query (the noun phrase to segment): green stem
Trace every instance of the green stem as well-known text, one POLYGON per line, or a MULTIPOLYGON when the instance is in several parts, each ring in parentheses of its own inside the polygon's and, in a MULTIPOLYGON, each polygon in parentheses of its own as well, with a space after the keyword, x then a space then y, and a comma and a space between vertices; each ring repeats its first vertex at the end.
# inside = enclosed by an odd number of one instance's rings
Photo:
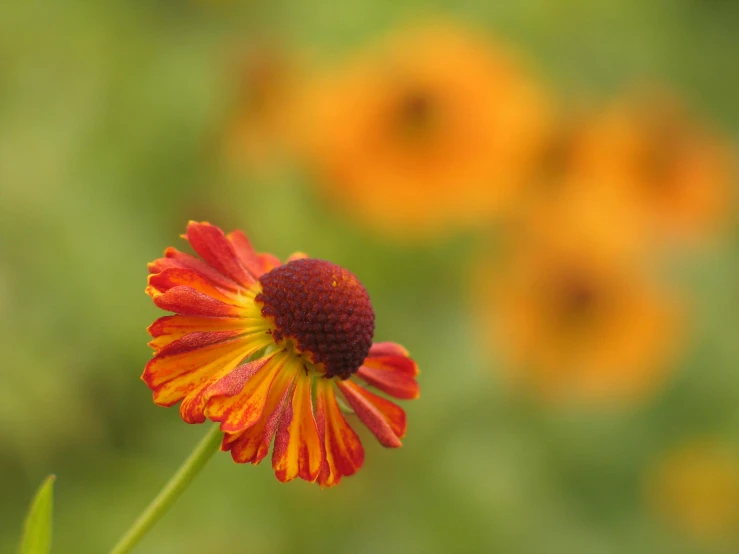
POLYGON ((218 449, 222 438, 218 425, 214 425, 191 454, 156 497, 152 501, 112 550, 109 554, 128 554, 143 537, 167 511, 181 495, 199 472, 218 449))

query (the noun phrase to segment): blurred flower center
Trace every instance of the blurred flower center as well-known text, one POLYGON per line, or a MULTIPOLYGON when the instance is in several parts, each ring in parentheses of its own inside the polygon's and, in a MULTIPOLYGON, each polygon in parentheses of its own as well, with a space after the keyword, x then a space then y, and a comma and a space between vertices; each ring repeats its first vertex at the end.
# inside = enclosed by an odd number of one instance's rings
POLYGON ((371 345, 374 331, 374 312, 366 290, 351 272, 329 262, 313 259, 299 259, 278 267, 261 277, 262 292, 254 299, 263 305, 260 313, 273 321, 272 337, 278 346, 286 347, 290 344, 322 373, 328 378, 336 376, 346 379, 358 370, 367 356, 371 345))
POLYGON ((549 300, 553 318, 557 323, 563 325, 567 329, 581 327, 593 322, 602 307, 602 293, 598 289, 592 278, 584 272, 572 268, 553 275, 549 284, 551 288, 545 292, 551 295, 549 300))
POLYGON ((397 102, 395 118, 397 129, 403 139, 412 142, 427 140, 438 126, 439 120, 439 109, 438 104, 427 91, 418 88, 405 91, 397 102))
POLYGON ((551 138, 547 141, 542 149, 541 155, 537 162, 538 167, 539 181, 543 186, 550 187, 554 187, 559 183, 559 179, 566 175, 571 168, 573 153, 573 145, 576 139, 576 134, 573 129, 567 128, 563 128, 552 134, 551 138))

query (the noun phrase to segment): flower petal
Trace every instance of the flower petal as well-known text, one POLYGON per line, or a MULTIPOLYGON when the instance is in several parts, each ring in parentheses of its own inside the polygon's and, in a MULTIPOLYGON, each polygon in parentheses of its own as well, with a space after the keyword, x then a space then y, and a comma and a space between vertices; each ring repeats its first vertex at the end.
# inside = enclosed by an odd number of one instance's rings
POLYGON ((377 388, 395 398, 413 399, 419 397, 420 392, 416 378, 418 367, 415 362, 406 356, 399 356, 394 354, 383 356, 372 356, 370 350, 370 355, 364 360, 364 364, 357 370, 357 376, 369 385, 377 388))
POLYGON ((357 376, 369 384, 396 398, 407 399, 419 398, 420 392, 415 376, 419 373, 417 365, 408 355, 404 348, 392 343, 379 343, 371 348, 368 356, 357 372, 357 376))
POLYGON ((336 400, 334 388, 331 380, 320 379, 317 384, 317 406, 316 415, 319 437, 323 450, 323 460, 318 478, 318 482, 322 488, 336 485, 340 482, 343 476, 350 476, 360 469, 364 460, 364 450, 358 436, 345 420, 336 400))
POLYGON ((285 366, 285 356, 272 356, 253 375, 249 376, 241 388, 234 386, 235 380, 217 382, 210 386, 208 393, 209 397, 205 410, 206 416, 216 422, 221 422, 221 430, 227 433, 237 433, 245 430, 256 424, 263 415, 271 387, 277 375, 283 371, 289 371, 285 366))
POLYGON ((147 330, 154 339, 148 344, 157 351, 185 335, 196 332, 224 331, 244 328, 245 323, 243 318, 207 317, 175 315, 159 317, 147 330))
POLYGON ((247 236, 242 231, 239 230, 228 233, 227 238, 233 247, 242 265, 253 275, 258 278, 265 273, 265 268, 260 256, 256 252, 247 236))
POLYGON ((154 303, 162 309, 184 315, 215 317, 243 317, 245 313, 245 308, 224 302, 187 286, 176 286, 153 298, 154 303))
POLYGON ((377 342, 372 344, 369 352, 368 357, 395 356, 409 357, 409 352, 401 345, 391 342, 377 342))
POLYGON ((206 222, 202 223, 192 221, 188 223, 186 237, 192 246, 205 262, 227 277, 244 286, 248 286, 255 283, 255 277, 248 272, 240 261, 231 243, 221 229, 206 222))
POLYGON ((278 267, 282 265, 279 259, 275 256, 271 254, 267 253, 258 254, 259 261, 262 269, 262 273, 267 273, 278 267))
POLYGON ((200 274, 207 279, 214 285, 222 289, 234 291, 238 291, 242 287, 233 281, 211 267, 201 260, 188 254, 179 251, 172 247, 165 249, 165 257, 156 260, 147 265, 150 273, 159 273, 169 268, 175 268, 190 269, 200 274))
POLYGON ((262 416, 255 425, 240 433, 225 435, 222 450, 230 450, 233 460, 238 463, 251 463, 256 465, 266 456, 287 403, 288 394, 292 388, 297 372, 283 372, 279 373, 272 384, 262 416))
POLYGON ((234 300, 232 294, 226 294, 215 286, 201 274, 191 269, 179 268, 171 267, 159 273, 149 275, 146 293, 154 298, 177 286, 186 286, 196 290, 201 293, 223 302, 229 303, 234 300))
POLYGON ((171 406, 200 388, 214 374, 223 368, 236 366, 254 346, 254 342, 247 339, 240 330, 209 333, 191 333, 162 348, 146 366, 142 378, 153 392, 155 404, 165 406, 171 406))
POLYGON ((213 358, 211 352, 224 347, 233 347, 243 333, 243 329, 214 332, 199 332, 191 333, 173 342, 155 354, 154 358, 148 362, 142 378, 151 386, 156 386, 166 381, 173 375, 179 374, 179 369, 184 369, 190 364, 197 365, 195 359, 201 357, 208 362, 208 357, 213 358), (172 366, 173 374, 166 372, 167 366, 172 366))
MULTIPOLYGON (((205 407, 210 398, 217 394, 232 392, 231 396, 240 391, 246 382, 269 361, 268 357, 241 364, 237 368, 234 363, 224 367, 212 376, 201 388, 184 399, 180 407, 180 412, 183 420, 189 423, 201 423, 205 421, 205 407)), ((238 357, 235 362, 238 363, 238 357)))
POLYGON ((296 381, 290 399, 281 418, 275 441, 272 459, 272 463, 277 479, 284 483, 298 476, 307 481, 314 482, 318 476, 322 462, 322 450, 312 409, 311 390, 311 377, 298 370, 296 381))
POLYGON ((388 364, 376 367, 371 366, 365 362, 365 365, 361 366, 355 374, 369 385, 370 385, 398 399, 417 399, 420 395, 420 390, 417 382, 414 377, 395 370, 392 364, 388 364))
POLYGON ((376 437, 383 446, 390 447, 401 447, 400 439, 405 435, 407 424, 405 412, 397 405, 368 391, 347 379, 336 383, 346 399, 357 415, 376 437))

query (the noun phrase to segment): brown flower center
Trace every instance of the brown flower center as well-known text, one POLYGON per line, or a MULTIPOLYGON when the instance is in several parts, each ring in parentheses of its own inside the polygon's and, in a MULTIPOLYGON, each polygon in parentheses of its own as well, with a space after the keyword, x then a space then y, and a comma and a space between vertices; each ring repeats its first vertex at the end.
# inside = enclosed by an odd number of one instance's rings
POLYGON ((281 344, 287 339, 291 339, 300 353, 305 353, 313 364, 324 364, 326 377, 338 376, 346 379, 361 366, 369 351, 374 333, 374 313, 367 291, 351 272, 332 263, 315 259, 299 259, 281 266, 262 276, 259 280, 263 291, 254 299, 263 305, 260 313, 274 322, 273 338, 276 344, 281 344))
POLYGON ((578 271, 573 268, 556 272, 551 277, 548 290, 549 302, 553 317, 557 325, 561 326, 562 330, 569 330, 590 327, 603 308, 603 292, 594 280, 592 275, 578 271))

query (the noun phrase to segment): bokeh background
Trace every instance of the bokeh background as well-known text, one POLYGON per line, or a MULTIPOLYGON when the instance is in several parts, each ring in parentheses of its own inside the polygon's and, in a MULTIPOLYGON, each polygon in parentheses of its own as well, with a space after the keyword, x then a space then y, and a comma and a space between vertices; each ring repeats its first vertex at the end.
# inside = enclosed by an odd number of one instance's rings
POLYGON ((371 292, 377 316, 376 339, 402 342, 420 364, 421 400, 405 403, 410 427, 402 449, 385 451, 365 432, 366 467, 334 489, 275 481, 268 464, 241 467, 219 454, 137 551, 142 553, 251 552, 591 554, 733 553, 739 551, 739 241, 736 225, 739 121, 739 4, 728 0, 449 2, 245 2, 206 0, 24 2, 12 0, 0 6, 0 347, 3 383, 0 389, 0 552, 15 552, 25 507, 45 474, 57 474, 54 553, 102 553, 112 545, 206 431, 181 422, 176 411, 156 407, 139 376, 148 358, 146 326, 159 314, 144 293, 146 264, 174 243, 190 218, 245 230, 259 249, 285 257, 297 249, 351 268, 371 292))

